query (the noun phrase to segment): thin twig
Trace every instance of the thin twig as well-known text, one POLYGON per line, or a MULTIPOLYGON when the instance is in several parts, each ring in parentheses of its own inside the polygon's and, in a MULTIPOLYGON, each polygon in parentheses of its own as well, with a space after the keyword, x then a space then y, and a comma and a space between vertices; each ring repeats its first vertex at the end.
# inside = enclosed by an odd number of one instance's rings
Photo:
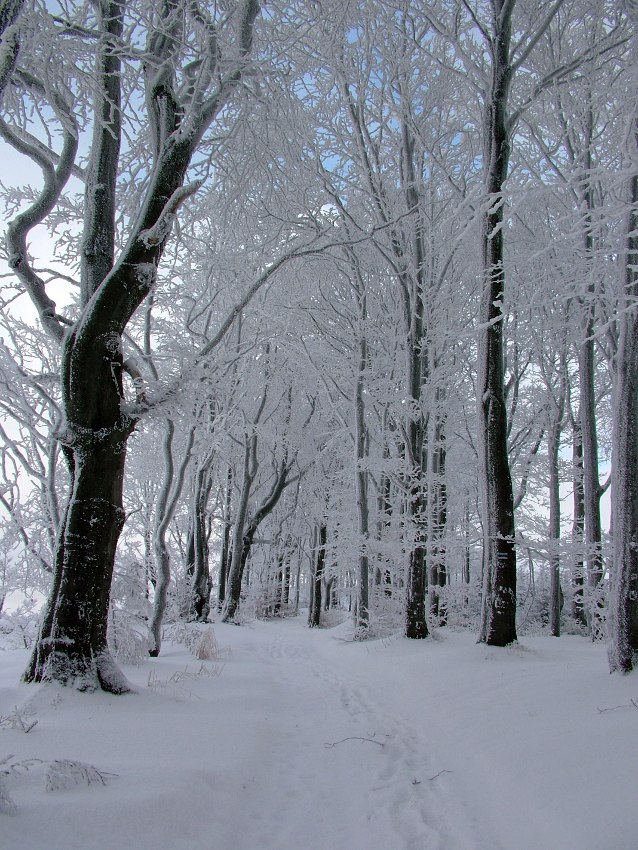
POLYGON ((432 781, 434 780, 443 774, 447 773, 451 773, 454 771, 446 769, 443 769, 433 776, 428 779, 428 781, 432 781))
POLYGON ((618 710, 630 708, 632 706, 638 710, 638 700, 631 698, 629 704, 625 704, 611 707, 601 708, 596 708, 600 714, 606 712, 618 710))
POLYGON ((357 740, 364 741, 376 744, 383 748, 384 743, 370 738, 355 736, 351 736, 335 742, 324 742, 324 748, 332 748, 346 741, 353 740, 357 740))

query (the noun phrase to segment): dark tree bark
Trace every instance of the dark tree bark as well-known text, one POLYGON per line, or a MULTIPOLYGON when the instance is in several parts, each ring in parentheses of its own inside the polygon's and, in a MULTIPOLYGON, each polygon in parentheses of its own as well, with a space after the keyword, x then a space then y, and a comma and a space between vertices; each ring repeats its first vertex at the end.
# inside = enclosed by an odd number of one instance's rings
MULTIPOLYGON (((638 661, 638 175, 634 174, 630 182, 630 208, 626 232, 624 296, 620 299, 619 340, 616 362, 614 397, 614 437, 612 459, 613 502, 612 515, 613 567, 611 581, 609 662, 611 671, 630 672, 638 661)), ((634 30, 633 61, 633 92, 638 91, 638 10, 634 6, 632 14, 634 30)), ((634 169, 638 150, 638 118, 632 121, 634 169)))
POLYGON ((513 73, 510 61, 512 2, 492 0, 493 22, 491 83, 485 109, 485 154, 487 209, 484 215, 482 236, 483 246, 484 281, 480 315, 479 360, 477 383, 480 449, 479 453, 484 537, 482 614, 479 641, 502 647, 516 641, 516 562, 513 490, 508 458, 506 405, 504 391, 503 338, 503 301, 505 293, 503 218, 504 198, 503 191, 508 172, 510 145, 508 118, 508 99, 513 73))
POLYGON ((327 525, 323 521, 318 529, 314 568, 312 578, 312 590, 308 624, 310 628, 319 627, 322 607, 322 585, 325 568, 327 536, 327 525))
POLYGON ((401 127, 402 185, 410 227, 408 236, 393 223, 394 214, 388 207, 374 150, 370 143, 370 133, 363 120, 364 113, 356 102, 348 83, 343 84, 349 116, 360 154, 363 173, 380 224, 388 230, 390 246, 382 249, 383 256, 390 261, 397 283, 403 308, 406 336, 406 388, 410 404, 410 413, 405 424, 406 440, 405 450, 408 466, 408 488, 407 511, 414 534, 414 541, 409 552, 406 580, 405 635, 413 639, 424 639, 428 634, 426 617, 427 561, 425 457, 424 451, 426 424, 421 405, 424 384, 427 378, 427 358, 424 316, 424 290, 426 254, 419 195, 422 178, 417 165, 416 142, 412 128, 414 122, 403 79, 399 84, 402 114, 401 127))
POLYGON ((127 323, 155 285, 157 269, 178 208, 200 185, 184 186, 187 169, 202 136, 239 82, 252 39, 252 26, 260 8, 254 0, 239 5, 236 65, 218 79, 213 72, 218 55, 216 49, 202 54, 203 80, 218 82, 189 102, 198 104, 197 111, 178 108, 173 88, 177 47, 180 43, 177 20, 167 4, 158 13, 158 20, 147 41, 146 93, 155 159, 137 221, 133 223, 129 240, 116 261, 114 251, 116 183, 121 129, 120 101, 121 67, 119 44, 123 31, 124 6, 121 0, 104 0, 96 5, 101 36, 97 51, 94 135, 89 158, 82 253, 82 310, 68 333, 30 264, 26 252, 27 232, 53 209, 74 164, 72 110, 58 97, 53 100, 65 128, 65 147, 56 169, 44 160, 45 188, 37 202, 11 222, 7 235, 12 267, 37 307, 44 327, 63 343, 61 374, 62 400, 65 419, 60 438, 71 476, 70 494, 57 543, 54 578, 40 633, 24 677, 26 681, 52 680, 86 689, 101 688, 119 694, 129 688, 109 655, 106 636, 110 588, 117 542, 123 523, 122 492, 126 445, 136 419, 124 413, 122 338, 127 323))
POLYGON ((206 512, 212 486, 211 468, 212 458, 207 462, 200 466, 196 473, 193 485, 191 529, 193 543, 192 548, 193 561, 192 578, 192 596, 190 608, 190 616, 198 622, 206 622, 210 613, 210 596, 212 584, 209 566, 209 555, 207 517, 206 512))
MULTIPOLYGON (((594 282, 589 278, 586 297, 582 301, 582 333, 578 356, 580 400, 579 417, 582 445, 583 500, 585 524, 585 538, 587 546, 586 571, 588 597, 585 612, 593 640, 605 637, 602 616, 597 599, 597 590, 603 576, 601 511, 600 504, 602 493, 599 477, 599 457, 597 431, 595 378, 596 364, 594 282)), ((589 108, 584 145, 583 179, 579 194, 583 215, 583 248, 586 263, 592 264, 594 250, 593 219, 595 205, 591 181, 593 132, 593 111, 589 108)))
POLYGON ((402 288, 408 333, 407 359, 408 373, 408 389, 413 409, 407 425, 408 451, 411 468, 409 495, 409 512, 415 531, 415 540, 409 556, 406 584, 405 636, 412 639, 425 639, 428 635, 426 612, 427 574, 426 467, 426 420, 420 408, 423 388, 427 375, 424 310, 424 285, 425 251, 423 231, 419 208, 415 159, 415 143, 406 119, 403 123, 403 156, 405 172, 406 207, 414 212, 413 273, 403 275, 402 288))
POLYGON ((554 409, 548 429, 549 492, 550 500, 550 506, 548 527, 550 548, 550 632, 552 636, 560 637, 560 616, 562 605, 562 596, 560 582, 560 559, 558 551, 560 536, 560 501, 559 456, 562 409, 554 409))
MULTIPOLYGON (((469 586, 471 578, 471 558, 470 535, 470 493, 466 491, 465 496, 465 500, 463 522, 463 534, 464 538, 462 576, 462 580, 465 585, 469 586)), ((467 602, 467 594, 465 598, 467 602)))
POLYGON ((228 574, 231 561, 231 534, 232 528, 231 517, 232 501, 233 471, 231 466, 229 465, 227 473, 225 495, 224 500, 223 529, 218 578, 219 583, 218 594, 218 610, 221 611, 225 600, 228 574))
POLYGON ((365 324, 367 311, 365 287, 355 260, 352 256, 353 279, 356 291, 358 314, 357 318, 358 334, 358 360, 355 381, 354 404, 355 432, 355 487, 358 519, 359 547, 357 578, 358 593, 356 619, 356 637, 361 640, 366 637, 369 624, 369 565, 368 548, 369 526, 368 475, 365 463, 368 451, 367 429, 365 419, 365 377, 368 364, 368 349, 365 324))
POLYGON ((222 614, 222 622, 228 622, 232 621, 239 606, 242 582, 246 565, 258 527, 267 516, 273 511, 289 482, 290 464, 285 456, 279 466, 273 483, 269 492, 250 519, 240 526, 236 526, 236 531, 233 541, 233 551, 228 580, 227 593, 222 614))
POLYGON ((442 410, 445 394, 437 387, 437 409, 432 454, 432 496, 430 534, 432 550, 430 569, 429 594, 430 615, 439 626, 445 626, 447 622, 447 611, 441 600, 440 589, 446 586, 447 578, 445 536, 447 521, 446 451, 445 428, 445 420, 442 410))
POLYGON ((572 571, 572 615, 575 621, 585 627, 587 623, 584 606, 584 564, 583 551, 585 520, 585 505, 583 479, 583 460, 582 437, 579 413, 572 421, 573 442, 572 447, 573 497, 572 543, 574 548, 572 571))

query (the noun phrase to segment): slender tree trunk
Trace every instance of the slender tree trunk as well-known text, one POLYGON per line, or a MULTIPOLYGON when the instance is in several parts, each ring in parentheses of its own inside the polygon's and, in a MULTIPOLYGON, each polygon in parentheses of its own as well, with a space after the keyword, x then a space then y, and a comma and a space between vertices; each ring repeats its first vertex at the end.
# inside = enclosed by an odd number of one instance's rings
POLYGON ((210 470, 212 459, 197 470, 192 498, 193 569, 192 582, 191 616, 200 622, 206 622, 210 612, 210 595, 212 585, 209 566, 208 532, 206 520, 206 510, 212 485, 210 470))
POLYGON ((471 578, 471 574, 470 570, 471 562, 470 537, 470 500, 469 491, 465 492, 465 500, 463 526, 464 535, 463 562, 462 579, 464 584, 469 586, 471 578))
POLYGON ((574 550, 572 572, 572 615, 575 621, 583 626, 587 626, 584 604, 584 571, 585 567, 583 554, 585 519, 585 506, 583 476, 583 465, 582 432, 580 424, 580 415, 579 413, 572 423, 573 436, 572 453, 573 485, 573 506, 572 543, 574 550))
MULTIPOLYGON (((377 565, 374 572, 375 593, 381 593, 387 597, 392 596, 392 580, 387 556, 383 550, 383 545, 387 533, 392 507, 390 498, 391 486, 390 476, 382 471, 377 500, 376 540, 379 546, 379 552, 377 558, 377 565)), ((390 457, 386 446, 384 446, 384 459, 390 457)))
POLYGON ((437 387, 436 398, 436 406, 437 410, 435 423, 432 454, 432 483, 430 537, 432 548, 429 588, 430 616, 442 627, 447 624, 447 611, 441 601, 440 589, 446 586, 447 578, 445 538, 447 519, 446 460, 445 421, 441 411, 444 400, 444 393, 437 387))
POLYGON ((494 38, 492 44, 492 80, 486 108, 485 145, 487 208, 484 216, 482 237, 483 241, 484 286, 481 300, 477 387, 479 418, 479 466, 484 534, 482 611, 479 641, 502 647, 516 641, 516 562, 513 490, 508 458, 506 405, 504 387, 503 338, 503 303, 505 292, 503 217, 505 201, 503 191, 508 172, 509 142, 507 107, 512 71, 510 64, 511 14, 513 5, 501 0, 493 0, 494 20, 494 38))
POLYGON ((322 607, 322 582, 325 569, 327 534, 327 526, 325 522, 322 522, 318 530, 314 569, 312 579, 313 583, 311 601, 308 624, 310 628, 319 627, 322 607))
POLYGON ((225 600, 228 574, 231 561, 231 533, 232 527, 231 518, 232 502, 233 470, 229 464, 227 473, 224 503, 222 545, 220 556, 219 569, 218 610, 221 611, 225 600))
POLYGON ((414 274, 405 276, 404 291, 408 292, 405 308, 408 331, 407 357, 408 363, 408 389, 413 408, 407 425, 408 451, 411 468, 408 509, 415 533, 414 543, 409 555, 406 588, 405 636, 412 639, 425 639, 428 635, 426 611, 427 574, 426 469, 425 433, 426 424, 421 407, 422 387, 427 373, 425 343, 424 308, 424 278, 425 252, 416 176, 414 141, 408 125, 404 120, 402 150, 406 176, 406 202, 415 217, 414 238, 414 274))
POLYGON ((368 476, 365 464, 367 453, 367 439, 365 419, 365 405, 364 401, 365 375, 368 357, 365 326, 366 314, 366 298, 362 282, 358 280, 361 285, 358 291, 359 311, 359 353, 355 385, 355 454, 356 472, 355 476, 359 542, 358 567, 358 595, 356 619, 356 633, 359 640, 365 638, 369 623, 369 566, 368 551, 369 523, 368 492, 368 476))
MULTIPOLYGON (((227 595, 222 614, 222 622, 232 621, 239 606, 241 592, 242 580, 257 529, 261 523, 274 509, 287 485, 290 468, 286 455, 284 455, 271 488, 249 521, 246 521, 250 485, 254 477, 252 473, 245 477, 238 509, 238 515, 233 534, 233 550, 228 582, 227 595)), ((250 442, 249 454, 254 454, 254 435, 250 442)))
POLYGON ((586 127, 584 147, 583 177, 581 189, 581 210, 583 222, 583 249, 586 264, 590 269, 586 295, 582 300, 582 335, 578 355, 578 366, 580 397, 580 410, 579 415, 582 439, 582 458, 585 525, 587 594, 585 612, 591 632, 592 639, 603 639, 604 629, 598 596, 598 590, 603 574, 602 547, 602 529, 600 503, 602 492, 599 479, 599 458, 597 432, 595 379, 596 367, 595 316, 594 298, 595 290, 593 217, 595 208, 593 190, 591 182, 593 131, 593 111, 590 105, 586 127))
MULTIPOLYGON (((630 211, 627 225, 624 292, 620 301, 619 334, 614 393, 614 435, 612 459, 613 503, 612 512, 613 569, 611 579, 609 664, 611 671, 629 672, 638 661, 638 174, 633 174, 630 183, 630 211)), ((634 119, 632 126, 634 146, 632 151, 634 170, 638 159, 638 119, 634 119)), ((636 42, 633 46, 635 93, 638 87, 638 35, 634 33, 636 42)), ((634 27, 638 30, 638 10, 633 8, 634 27)))
POLYGON ((241 487, 233 525, 231 549, 231 556, 221 621, 226 622, 232 620, 238 607, 241 591, 241 585, 245 560, 243 553, 243 540, 248 510, 248 504, 252 480, 251 467, 251 459, 253 442, 257 437, 247 435, 245 440, 241 487))
POLYGON ((559 449, 560 439, 560 419, 562 413, 555 411, 548 429, 549 492, 549 512, 548 533, 550 548, 550 631, 552 636, 560 637, 561 590, 560 581, 560 559, 558 549, 560 537, 559 449))
POLYGON ((176 477, 175 475, 173 455, 173 441, 175 430, 173 420, 167 420, 163 450, 165 466, 164 480, 156 505, 156 518, 153 539, 153 545, 155 568, 155 577, 153 609, 149 627, 150 640, 149 653, 151 657, 158 657, 161 647, 162 622, 165 614, 171 577, 170 566, 170 557, 166 541, 166 535, 182 490, 194 440, 194 426, 191 430, 185 452, 176 477))
POLYGON ((604 637, 603 623, 598 601, 598 590, 603 574, 602 552, 601 548, 602 530, 600 505, 601 491, 598 468, 599 463, 596 418, 596 405, 594 380, 595 372, 595 348, 593 311, 589 309, 584 331, 585 340, 581 343, 579 355, 580 395, 580 417, 582 432, 583 492, 584 495, 585 535, 587 553, 587 603, 585 611, 590 625, 592 639, 600 639, 604 637))

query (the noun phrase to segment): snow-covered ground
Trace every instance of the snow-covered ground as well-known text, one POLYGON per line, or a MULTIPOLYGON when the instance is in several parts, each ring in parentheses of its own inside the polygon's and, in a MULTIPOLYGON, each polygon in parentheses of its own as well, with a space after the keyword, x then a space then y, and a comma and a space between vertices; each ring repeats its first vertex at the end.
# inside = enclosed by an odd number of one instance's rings
POLYGON ((434 639, 414 643, 399 637, 364 643, 351 642, 346 623, 334 629, 308 630, 302 619, 213 626, 223 651, 221 660, 198 662, 180 645, 166 645, 161 657, 124 670, 139 692, 125 698, 17 684, 28 654, 19 650, 0 652, 0 761, 15 814, 0 814, 1 850, 425 850, 636 850, 638 846, 638 675, 608 675, 604 647, 578 637, 528 637, 516 646, 500 651, 476 644, 474 634, 440 630, 434 639), (47 791, 45 784, 61 785, 75 770, 80 783, 47 791), (28 733, 6 720, 16 709, 28 733), (96 771, 66 763, 90 764, 96 771))

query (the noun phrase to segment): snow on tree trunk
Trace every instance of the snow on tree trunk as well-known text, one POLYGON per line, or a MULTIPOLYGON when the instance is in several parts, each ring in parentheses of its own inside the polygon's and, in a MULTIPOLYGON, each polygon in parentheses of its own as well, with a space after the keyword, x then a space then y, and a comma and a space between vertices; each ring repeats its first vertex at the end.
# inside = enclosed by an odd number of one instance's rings
POLYGON ((365 639, 369 625, 369 563, 368 552, 369 520, 368 493, 368 474, 365 465, 367 453, 367 434, 365 420, 365 403, 364 399, 365 379, 368 356, 365 322, 366 318, 366 297, 363 282, 355 270, 356 291, 358 306, 358 361, 355 380, 354 404, 355 410, 355 462, 356 466, 355 481, 359 538, 358 569, 358 593, 356 613, 356 634, 358 639, 365 639))
POLYGON ((114 693, 122 693, 128 690, 127 683, 112 660, 107 645, 107 625, 111 582, 116 545, 124 520, 122 504, 122 487, 127 429, 121 431, 111 430, 100 443, 84 446, 75 441, 72 449, 65 450, 70 458, 72 480, 71 495, 63 521, 57 550, 53 584, 38 638, 28 667, 24 675, 25 680, 38 682, 54 680, 84 690, 94 690, 97 686, 114 693))
POLYGON ((504 392, 503 339, 503 301, 505 293, 504 248, 503 234, 504 184, 508 173, 509 145, 507 106, 512 73, 509 59, 512 3, 493 0, 494 36, 492 43, 492 70, 491 85, 486 105, 485 152, 487 207, 484 214, 482 235, 483 245, 484 280, 480 311, 479 359, 477 381, 477 396, 479 415, 479 472, 482 497, 483 531, 483 594, 479 641, 502 647, 516 641, 516 560, 513 492, 508 458, 506 406, 504 392))
POLYGON ((314 554, 314 565, 312 577, 311 599, 310 603, 308 624, 310 628, 319 627, 322 607, 322 585, 325 568, 327 537, 327 526, 324 521, 320 525, 316 534, 316 548, 314 554))
POLYGON ((560 537, 560 493, 559 462, 560 428, 562 413, 554 404, 548 431, 549 492, 550 500, 550 507, 548 525, 548 532, 550 548, 550 631, 552 636, 560 636, 561 591, 560 582, 560 559, 558 549, 560 537))
MULTIPOLYGON (((631 177, 630 212, 628 217, 624 297, 620 300, 619 333, 614 392, 614 435, 612 459, 612 520, 613 566, 611 579, 609 664, 611 671, 629 672, 634 666, 638 657, 638 175, 631 177)), ((638 142, 638 122, 633 121, 634 142, 638 142)), ((636 169, 638 145, 633 150, 633 164, 636 169)), ((638 10, 634 22, 638 27, 638 10)), ((638 51, 634 46, 634 60, 638 51)))
MULTIPOLYGON (((136 421, 124 413, 122 338, 128 322, 155 285, 157 270, 179 206, 200 187, 199 182, 184 186, 187 169, 202 137, 240 81, 252 40, 252 27, 260 7, 252 0, 237 5, 237 59, 218 79, 215 69, 218 58, 217 46, 212 48, 207 30, 201 54, 201 73, 186 105, 178 109, 173 85, 181 42, 177 28, 182 25, 168 7, 161 7, 148 35, 145 67, 146 99, 155 161, 148 180, 137 220, 132 224, 128 240, 117 260, 113 248, 116 194, 112 189, 118 172, 120 131, 121 50, 113 48, 123 33, 124 4, 114 0, 97 5, 99 40, 97 53, 93 140, 87 169, 86 210, 82 243, 82 310, 73 327, 67 331, 26 255, 26 234, 54 207, 72 170, 77 142, 68 90, 52 96, 51 100, 64 128, 65 146, 57 169, 44 162, 45 187, 37 201, 11 223, 8 236, 12 267, 38 309, 44 327, 58 340, 64 339, 61 375, 64 421, 60 437, 71 471, 72 487, 57 546, 54 579, 42 627, 24 678, 28 681, 54 680, 86 689, 99 687, 120 694, 127 686, 106 650, 106 630, 116 545, 123 525, 122 492, 126 443, 136 421)), ((198 9, 197 27, 203 23, 198 9)))
POLYGON ((582 433, 580 423, 580 415, 577 414, 572 423, 572 433, 573 509, 572 533, 571 537, 574 550, 572 569, 572 615, 575 621, 584 626, 588 623, 585 613, 583 596, 584 592, 584 565, 583 550, 585 519, 583 476, 582 441, 582 433))

